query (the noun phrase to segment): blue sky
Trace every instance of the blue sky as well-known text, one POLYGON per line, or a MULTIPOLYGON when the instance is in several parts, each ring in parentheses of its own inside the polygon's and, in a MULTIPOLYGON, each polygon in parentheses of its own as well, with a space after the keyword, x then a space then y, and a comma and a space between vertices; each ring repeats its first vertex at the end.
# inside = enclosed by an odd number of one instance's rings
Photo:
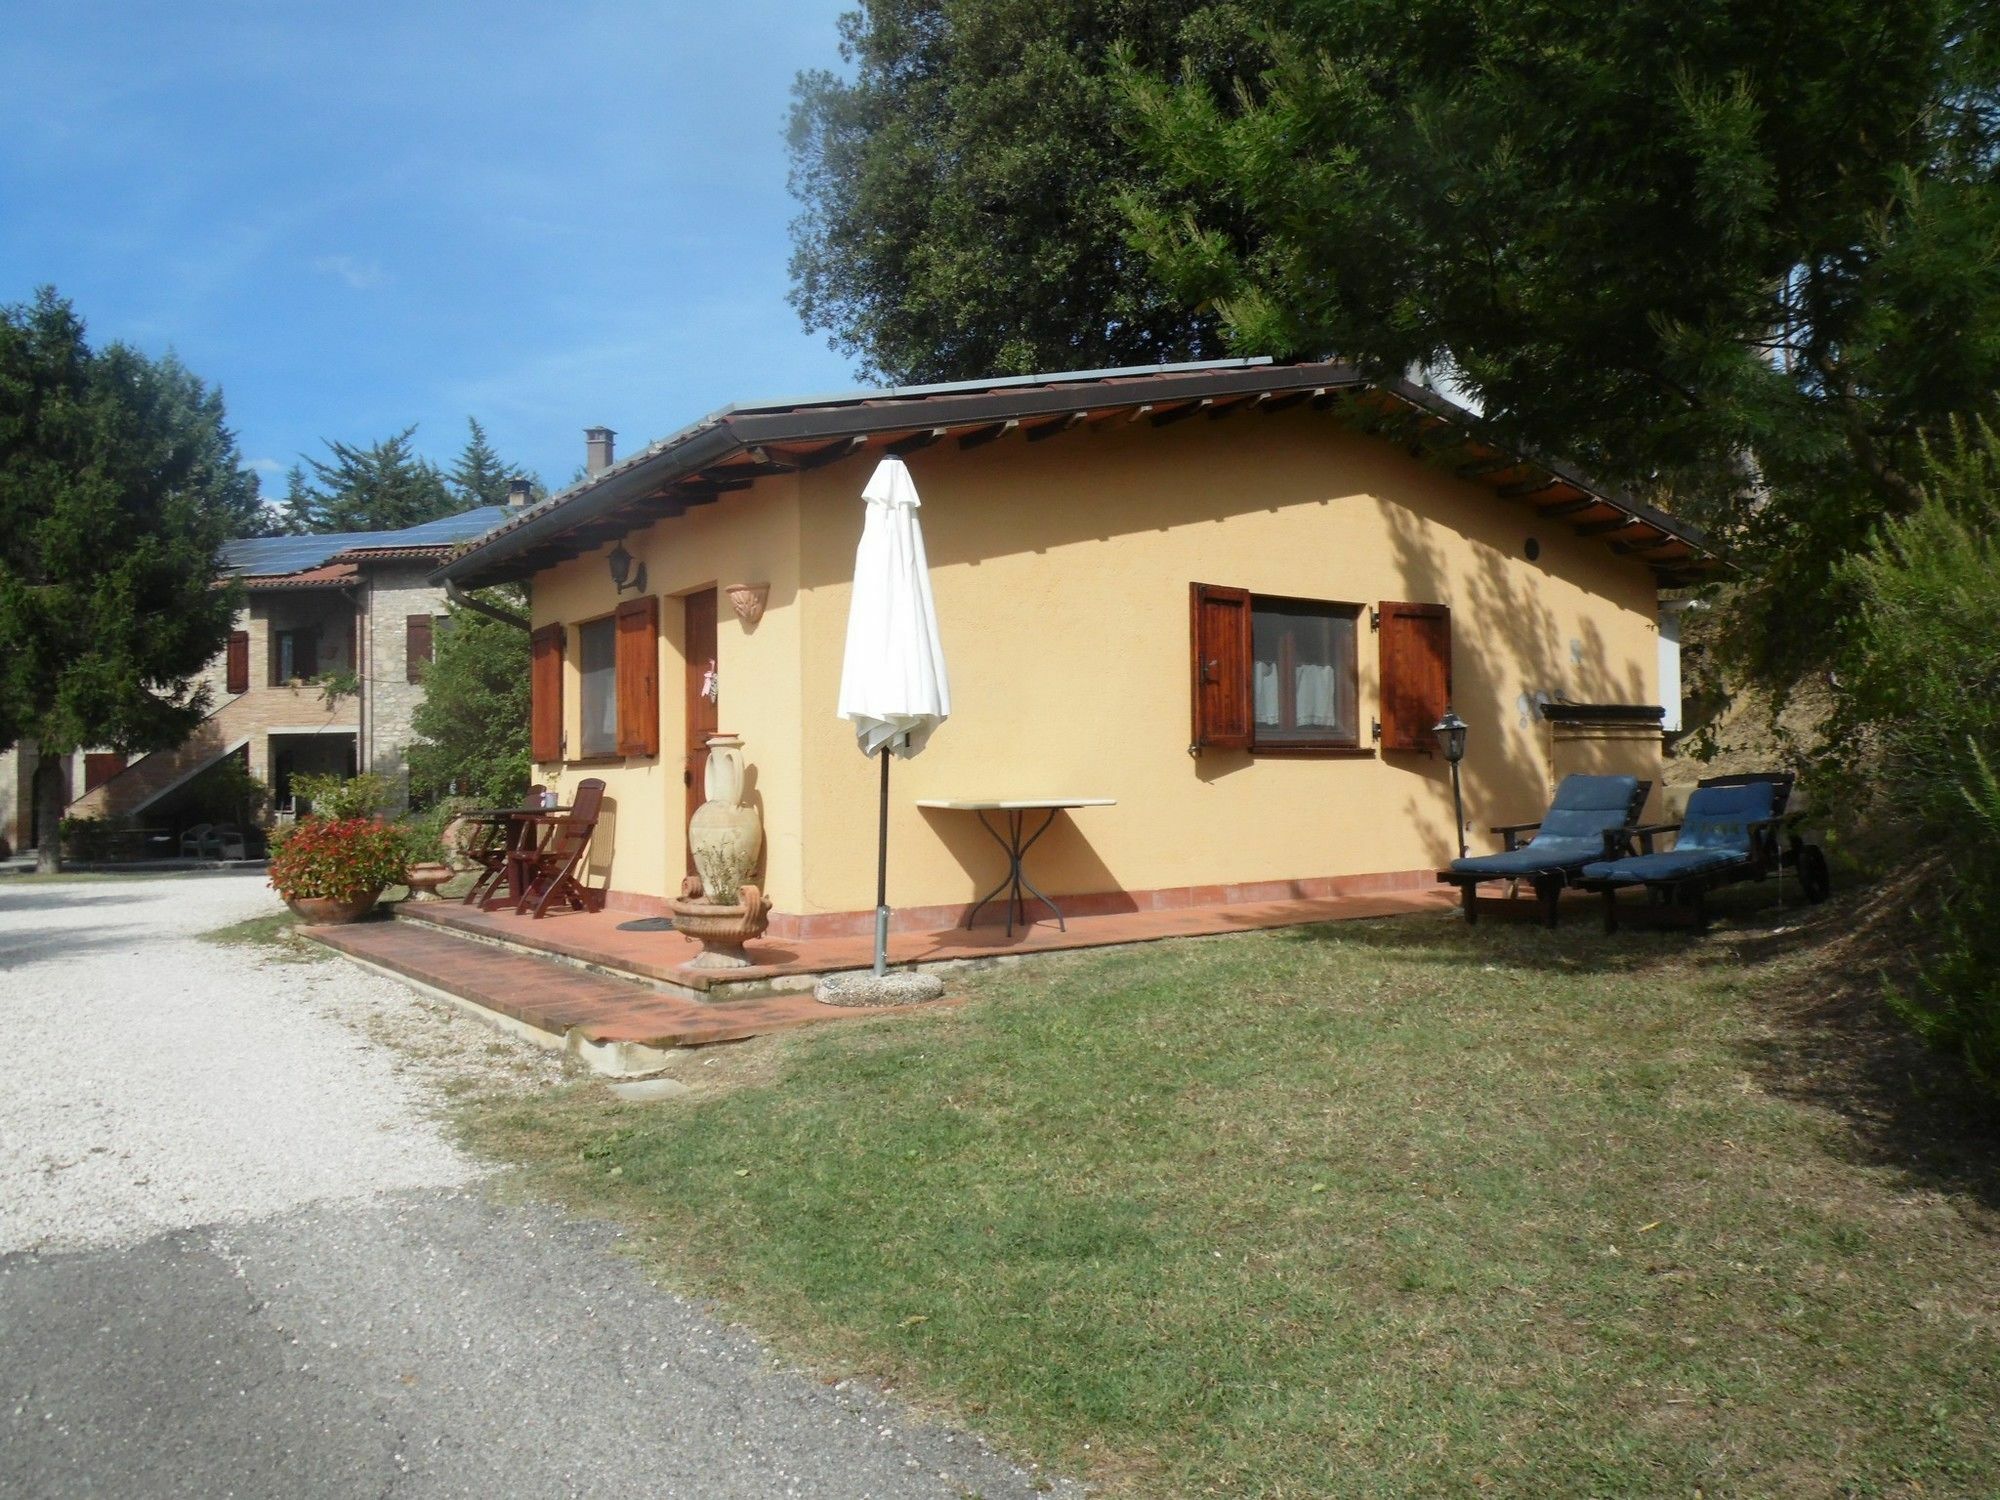
POLYGON ((245 457, 264 471, 267 496, 282 490, 282 470, 325 437, 368 442, 417 421, 419 448, 447 464, 477 415, 503 454, 560 485, 581 461, 583 426, 614 426, 623 453, 726 401, 852 386, 850 363, 802 328, 786 300, 789 217, 783 129, 791 79, 801 67, 838 67, 835 0, 636 4, 104 3, 0 4, 0 301, 18 302, 48 282, 74 301, 97 342, 121 339, 155 354, 169 350, 222 390, 245 457))

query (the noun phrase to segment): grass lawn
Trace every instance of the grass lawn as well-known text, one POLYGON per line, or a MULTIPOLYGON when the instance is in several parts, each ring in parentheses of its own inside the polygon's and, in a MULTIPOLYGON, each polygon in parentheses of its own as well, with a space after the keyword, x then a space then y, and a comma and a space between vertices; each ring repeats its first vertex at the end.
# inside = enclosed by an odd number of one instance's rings
POLYGON ((1760 907, 1706 937, 1524 928, 1423 917, 1056 957, 967 976, 958 1010, 815 1029, 685 1058, 692 1096, 639 1109, 588 1082, 533 1099, 473 1099, 463 1118, 476 1143, 526 1165, 528 1185, 632 1225, 634 1247, 670 1284, 713 1295, 802 1359, 877 1376, 1053 1466, 1138 1495, 2000 1494, 2000 1190, 1993 1124, 1826 976, 1857 963, 1853 898, 1812 917, 1760 907))

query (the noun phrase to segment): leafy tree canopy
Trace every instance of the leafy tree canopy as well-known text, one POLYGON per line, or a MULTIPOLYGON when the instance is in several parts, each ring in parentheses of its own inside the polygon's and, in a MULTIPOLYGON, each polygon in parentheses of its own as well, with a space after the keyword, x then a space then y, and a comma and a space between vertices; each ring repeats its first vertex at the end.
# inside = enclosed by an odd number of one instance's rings
POLYGON ((288 529, 301 534, 402 529, 456 513, 464 508, 437 466, 414 452, 415 425, 366 447, 327 439, 328 458, 308 458, 290 471, 283 507, 288 529))
POLYGON ((243 495, 254 495, 215 392, 171 358, 154 360, 117 343, 94 351, 71 304, 46 288, 31 303, 0 308, 0 745, 32 737, 41 751, 44 827, 54 829, 61 787, 46 771, 54 757, 86 745, 145 752, 183 740, 208 709, 197 675, 227 639, 236 603, 235 591, 215 587, 222 544, 240 518, 243 495))
POLYGON ((1532 0, 1472 7, 1453 0, 1348 0, 1302 6, 1269 34, 1271 62, 1228 87, 1167 72, 1134 48, 1120 84, 1141 122, 1136 139, 1167 191, 1128 190, 1124 201, 1158 275, 1191 304, 1214 312, 1235 352, 1299 357, 1337 351, 1381 372, 1441 366, 1478 397, 1499 433, 1578 458, 1608 479, 1662 494, 1717 528, 1758 577, 1763 628, 1750 634, 1770 660, 1808 655, 1842 609, 1831 565, 1860 548, 1877 517, 1913 508, 1916 453, 1955 415, 1987 411, 2000 384, 2000 194, 1995 191, 2000 33, 1992 0, 1779 0, 1717 6, 1674 0, 1532 0))
POLYGON ((841 53, 853 76, 813 70, 796 79, 790 128, 791 188, 804 207, 793 226, 792 301, 808 329, 829 331, 832 346, 857 357, 865 376, 907 382, 1160 362, 1224 353, 1213 314, 1189 309, 1166 291, 1131 247, 1118 194, 1158 181, 1119 133, 1122 106, 1108 66, 1110 48, 1122 43, 1135 64, 1218 81, 1251 64, 1250 12, 1244 5, 1186 0, 867 0, 841 20, 841 53))
MULTIPOLYGON (((487 806, 516 805, 529 786, 529 638, 525 631, 454 604, 435 636, 434 657, 425 676, 425 697, 412 718, 416 737, 409 752, 412 791, 419 802, 429 802, 451 793, 474 797, 487 806)), ((525 601, 516 589, 487 590, 480 596, 499 608, 524 613, 525 601)))

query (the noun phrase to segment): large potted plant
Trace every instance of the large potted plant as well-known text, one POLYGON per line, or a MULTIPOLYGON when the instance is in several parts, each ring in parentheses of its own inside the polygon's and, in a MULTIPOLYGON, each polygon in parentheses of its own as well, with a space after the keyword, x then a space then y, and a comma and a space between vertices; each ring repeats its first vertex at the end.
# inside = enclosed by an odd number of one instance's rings
POLYGON ((373 817, 323 818, 310 816, 279 837, 269 865, 268 880, 298 917, 314 925, 357 921, 373 907, 383 889, 404 879, 409 857, 404 831, 373 817))

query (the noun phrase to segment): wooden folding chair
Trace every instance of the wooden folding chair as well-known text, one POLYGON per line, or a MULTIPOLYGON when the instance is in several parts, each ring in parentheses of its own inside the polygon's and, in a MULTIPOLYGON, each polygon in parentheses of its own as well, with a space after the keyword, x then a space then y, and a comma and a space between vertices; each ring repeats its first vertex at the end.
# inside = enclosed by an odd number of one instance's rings
POLYGON ((542 809, 543 786, 533 785, 522 808, 469 814, 466 820, 473 826, 473 836, 462 852, 480 870, 475 882, 462 899, 464 904, 486 907, 488 898, 503 886, 508 874, 508 855, 520 846, 521 839, 531 826, 521 821, 521 814, 542 809))
POLYGON ((605 783, 593 777, 579 783, 574 803, 567 809, 527 815, 526 822, 542 837, 531 835, 508 856, 508 888, 516 894, 516 913, 529 912, 538 920, 558 898, 578 911, 596 910, 601 903, 601 894, 586 887, 578 876, 599 816, 605 783))

